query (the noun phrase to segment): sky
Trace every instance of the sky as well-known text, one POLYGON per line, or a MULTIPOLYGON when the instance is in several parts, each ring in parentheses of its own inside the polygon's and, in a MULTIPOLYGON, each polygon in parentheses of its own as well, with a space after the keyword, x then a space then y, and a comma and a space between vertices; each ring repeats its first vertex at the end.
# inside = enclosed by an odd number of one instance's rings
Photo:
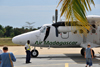
MULTIPOLYGON (((8 26, 13 26, 15 29, 16 27, 21 28, 23 26, 27 26, 26 22, 31 22, 29 23, 36 22, 33 24, 34 28, 36 28, 42 26, 44 24, 52 24, 52 16, 55 15, 55 10, 57 5, 59 1, 60 0, 0 0, 0 25, 5 26, 3 27, 10 25, 8 26)), ((91 5, 92 9, 92 11, 87 12, 87 15, 100 15, 100 0, 94 0, 95 4, 95 8, 93 5, 91 5)), ((59 15, 60 16, 60 9, 61 5, 56 9, 58 9, 59 15)), ((59 16, 58 20, 59 22, 60 18, 59 16)), ((62 19, 64 19, 63 16, 62 19)))

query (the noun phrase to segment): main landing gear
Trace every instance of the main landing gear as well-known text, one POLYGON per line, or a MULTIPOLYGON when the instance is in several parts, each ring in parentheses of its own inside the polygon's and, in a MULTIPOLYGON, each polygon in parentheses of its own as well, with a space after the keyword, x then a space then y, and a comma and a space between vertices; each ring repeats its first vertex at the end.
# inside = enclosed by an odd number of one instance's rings
POLYGON ((31 56, 33 57, 37 57, 39 53, 35 48, 31 51, 31 56))
MULTIPOLYGON (((81 55, 84 56, 85 48, 82 48, 81 51, 81 55)), ((95 54, 94 49, 93 51, 92 49, 93 57, 95 54)))

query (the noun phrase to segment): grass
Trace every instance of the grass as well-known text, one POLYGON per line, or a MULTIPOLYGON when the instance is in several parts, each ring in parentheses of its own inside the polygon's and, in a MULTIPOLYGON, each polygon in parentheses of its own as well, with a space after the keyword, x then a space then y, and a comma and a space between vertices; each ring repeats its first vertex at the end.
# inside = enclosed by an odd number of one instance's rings
POLYGON ((0 46, 6 46, 4 45, 9 46, 20 46, 22 45, 15 44, 12 42, 12 38, 0 38, 0 46))

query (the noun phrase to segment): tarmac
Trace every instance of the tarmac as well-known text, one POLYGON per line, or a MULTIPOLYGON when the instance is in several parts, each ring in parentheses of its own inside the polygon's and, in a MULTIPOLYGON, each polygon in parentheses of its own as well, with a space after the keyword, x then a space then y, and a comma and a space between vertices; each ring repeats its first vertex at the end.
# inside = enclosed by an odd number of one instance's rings
MULTIPOLYGON (((80 52, 81 48, 53 48, 49 49, 45 48, 41 49, 39 47, 35 48, 39 51, 39 56, 35 58, 31 58, 31 62, 33 63, 26 64, 25 61, 26 57, 25 54, 26 56, 24 46, 9 46, 8 49, 9 47, 9 52, 13 52, 17 60, 18 61, 14 62, 14 67, 85 67, 86 60, 85 59, 83 56, 81 56, 80 52)), ((97 57, 96 56, 93 60, 93 66, 91 67, 100 67, 100 57, 98 53, 100 49, 100 48, 93 48, 93 50, 94 50, 97 57)))

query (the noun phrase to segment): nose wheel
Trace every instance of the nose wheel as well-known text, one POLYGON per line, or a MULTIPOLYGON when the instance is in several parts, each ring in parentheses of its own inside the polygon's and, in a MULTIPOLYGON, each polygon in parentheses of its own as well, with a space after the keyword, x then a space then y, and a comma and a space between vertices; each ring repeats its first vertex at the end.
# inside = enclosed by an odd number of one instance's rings
POLYGON ((37 50, 32 50, 31 53, 32 58, 33 57, 37 57, 39 53, 38 52, 37 50))

